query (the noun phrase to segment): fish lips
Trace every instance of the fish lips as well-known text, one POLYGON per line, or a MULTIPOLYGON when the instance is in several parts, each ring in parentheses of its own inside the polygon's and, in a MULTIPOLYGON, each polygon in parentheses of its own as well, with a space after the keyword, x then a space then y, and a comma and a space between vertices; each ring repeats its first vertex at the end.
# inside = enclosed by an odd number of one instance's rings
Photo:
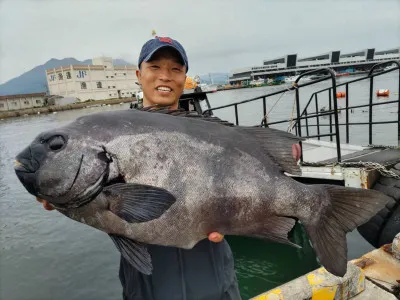
POLYGON ((20 181, 27 191, 31 194, 35 196, 37 196, 37 192, 36 188, 37 184, 36 183, 36 179, 37 177, 36 172, 32 172, 29 168, 22 165, 19 165, 14 167, 17 176, 20 181))
POLYGON ((106 164, 105 168, 93 185, 90 186, 76 195, 77 196, 69 194, 77 179, 80 173, 82 165, 83 158, 82 156, 75 178, 70 187, 65 193, 56 197, 43 194, 38 191, 37 173, 39 170, 32 167, 30 160, 19 158, 15 161, 14 169, 18 178, 27 191, 31 194, 52 204, 57 208, 63 209, 64 208, 76 208, 90 201, 100 193, 107 181, 109 173, 109 164, 106 164))

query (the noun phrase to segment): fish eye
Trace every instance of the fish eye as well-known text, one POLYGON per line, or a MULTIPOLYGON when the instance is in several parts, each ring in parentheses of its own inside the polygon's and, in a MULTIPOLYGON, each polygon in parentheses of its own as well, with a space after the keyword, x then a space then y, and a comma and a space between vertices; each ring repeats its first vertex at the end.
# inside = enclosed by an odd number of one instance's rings
POLYGON ((66 143, 66 141, 64 137, 60 135, 57 135, 52 137, 47 140, 48 146, 51 150, 56 151, 57 151, 63 148, 66 143))

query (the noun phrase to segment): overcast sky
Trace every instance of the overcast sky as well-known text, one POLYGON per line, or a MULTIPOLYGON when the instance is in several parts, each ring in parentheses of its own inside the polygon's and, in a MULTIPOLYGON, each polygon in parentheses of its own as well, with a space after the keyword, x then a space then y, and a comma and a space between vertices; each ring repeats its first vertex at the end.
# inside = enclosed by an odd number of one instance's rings
POLYGON ((273 58, 290 53, 297 53, 301 57, 340 49, 344 53, 360 50, 370 47, 383 50, 400 46, 400 0, 249 0, 241 1, 231 0, 187 1, 173 0, 38 0, 0 0, 0 84, 54 58, 72 57, 81 60, 103 55, 121 58, 136 64, 141 45, 150 38, 153 29, 161 36, 169 36, 181 41, 187 52, 190 66, 189 75, 204 74, 211 72, 228 72, 232 69, 262 64, 262 59, 273 58))

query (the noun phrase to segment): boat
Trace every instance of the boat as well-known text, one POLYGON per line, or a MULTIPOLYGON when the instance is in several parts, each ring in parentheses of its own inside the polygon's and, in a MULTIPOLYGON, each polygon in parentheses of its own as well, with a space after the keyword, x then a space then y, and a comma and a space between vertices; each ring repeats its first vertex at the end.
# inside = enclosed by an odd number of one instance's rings
MULTIPOLYGON (((300 76, 301 75, 296 75, 298 76, 289 76, 285 77, 284 81, 286 82, 284 83, 291 83, 296 81, 300 76)), ((312 79, 308 76, 305 76, 300 79, 303 81, 309 81, 312 79)))
MULTIPOLYGON (((287 131, 306 139, 302 144, 299 165, 302 172, 301 176, 288 175, 299 181, 312 184, 324 182, 359 188, 373 189, 378 179, 383 176, 398 178, 400 187, 400 175, 392 170, 393 166, 400 163, 400 148, 392 145, 374 145, 372 131, 375 126, 381 124, 399 124, 399 117, 397 113, 393 115, 393 120, 381 122, 369 120, 368 122, 350 122, 349 114, 355 109, 373 109, 377 104, 381 107, 399 105, 400 99, 391 101, 374 103, 370 104, 368 100, 373 98, 373 90, 369 90, 370 96, 365 97, 366 101, 364 105, 351 106, 352 93, 348 94, 346 100, 350 104, 343 108, 338 103, 338 96, 335 90, 339 87, 344 87, 346 91, 363 79, 372 81, 377 77, 386 75, 376 71, 380 69, 383 63, 372 66, 368 75, 337 84, 336 83, 336 73, 331 69, 315 70, 304 73, 296 77, 291 77, 286 80, 298 80, 298 85, 290 87, 289 90, 302 90, 302 79, 323 72, 327 74, 325 80, 331 80, 331 87, 315 91, 308 100, 303 111, 298 110, 296 114, 284 120, 272 122, 266 122, 266 102, 268 98, 287 92, 287 88, 257 97, 217 107, 211 107, 206 95, 199 96, 197 100, 186 95, 186 99, 200 103, 194 106, 198 114, 212 116, 217 110, 232 108, 235 115, 232 121, 237 127, 241 124, 238 112, 241 106, 256 101, 263 103, 263 109, 260 113, 260 119, 251 125, 263 128, 287 124, 287 131), (369 125, 366 131, 366 137, 369 141, 368 145, 359 145, 351 142, 349 134, 349 127, 358 125, 369 125), (316 97, 326 91, 331 92, 329 108, 320 104, 321 109, 317 114, 315 111, 315 105, 321 97, 316 97), (329 133, 321 134, 322 126, 320 121, 324 118, 330 120, 329 125, 329 133), (312 134, 310 124, 312 119, 317 120, 317 125, 313 125, 316 129, 312 134), (344 115, 341 124, 339 120, 339 114, 344 115), (328 141, 323 140, 328 137, 328 141)), ((373 247, 379 247, 395 237, 382 238, 382 232, 385 232, 384 224, 376 224, 376 219, 372 219, 357 230, 373 247)), ((392 212, 386 211, 383 217, 388 219, 388 224, 396 217, 392 212)), ((300 93, 295 92, 295 102, 300 103, 300 93)), ((398 71, 400 65, 397 61, 392 71, 398 71)), ((307 82, 304 86, 309 89, 314 83, 307 82)), ((400 130, 397 144, 400 145, 400 130)))
POLYGON ((256 80, 254 78, 251 82, 250 80, 250 85, 253 86, 261 86, 265 84, 265 80, 262 78, 260 78, 256 80))

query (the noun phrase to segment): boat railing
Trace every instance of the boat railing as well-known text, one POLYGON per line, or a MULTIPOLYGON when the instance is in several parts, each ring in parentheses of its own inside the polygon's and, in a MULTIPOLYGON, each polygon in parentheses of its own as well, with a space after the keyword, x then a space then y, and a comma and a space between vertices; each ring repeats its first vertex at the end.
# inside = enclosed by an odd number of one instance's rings
POLYGON ((373 137, 372 133, 373 125, 382 124, 398 124, 398 140, 400 143, 400 99, 389 101, 373 103, 373 96, 374 78, 399 69, 399 92, 400 90, 400 63, 395 60, 375 64, 367 75, 362 77, 339 84, 336 84, 336 74, 332 69, 326 68, 309 71, 299 75, 291 87, 249 99, 225 105, 207 109, 203 111, 203 115, 211 114, 215 111, 230 107, 234 107, 235 124, 240 126, 238 107, 247 103, 258 101, 262 101, 263 105, 263 116, 261 122, 252 126, 263 127, 292 122, 291 129, 294 129, 296 135, 308 139, 320 139, 328 136, 331 142, 336 141, 337 162, 341 162, 342 157, 340 143, 341 143, 340 132, 340 127, 345 127, 346 143, 350 143, 349 126, 358 125, 368 125, 368 136, 369 144, 373 145, 373 137), (267 99, 273 96, 285 93, 288 91, 295 91, 296 117, 288 119, 272 122, 267 122, 267 99), (368 104, 350 106, 349 87, 353 83, 369 79, 369 99, 368 104), (384 121, 373 121, 373 106, 394 104, 398 104, 397 120, 384 121), (312 93, 303 110, 300 112, 300 89, 326 80, 331 80, 331 86, 312 93), (368 107, 369 111, 368 122, 349 122, 349 112, 354 109, 368 107), (343 109, 338 107, 337 88, 341 86, 345 86, 345 123, 339 123, 339 114, 343 109), (318 96, 323 92, 328 92, 328 109, 321 110, 319 106, 318 96), (327 75, 321 78, 300 84, 299 81, 306 76, 316 74, 327 73, 327 75), (383 66, 395 64, 393 68, 386 70, 375 71, 383 66), (329 124, 321 124, 320 118, 329 116, 329 124), (322 133, 321 127, 325 127, 329 126, 329 133, 322 133), (316 127, 316 134, 310 134, 310 127, 316 127), (310 124, 310 119, 314 119, 316 124, 310 124), (314 110, 312 111, 311 104, 314 103, 314 110))

